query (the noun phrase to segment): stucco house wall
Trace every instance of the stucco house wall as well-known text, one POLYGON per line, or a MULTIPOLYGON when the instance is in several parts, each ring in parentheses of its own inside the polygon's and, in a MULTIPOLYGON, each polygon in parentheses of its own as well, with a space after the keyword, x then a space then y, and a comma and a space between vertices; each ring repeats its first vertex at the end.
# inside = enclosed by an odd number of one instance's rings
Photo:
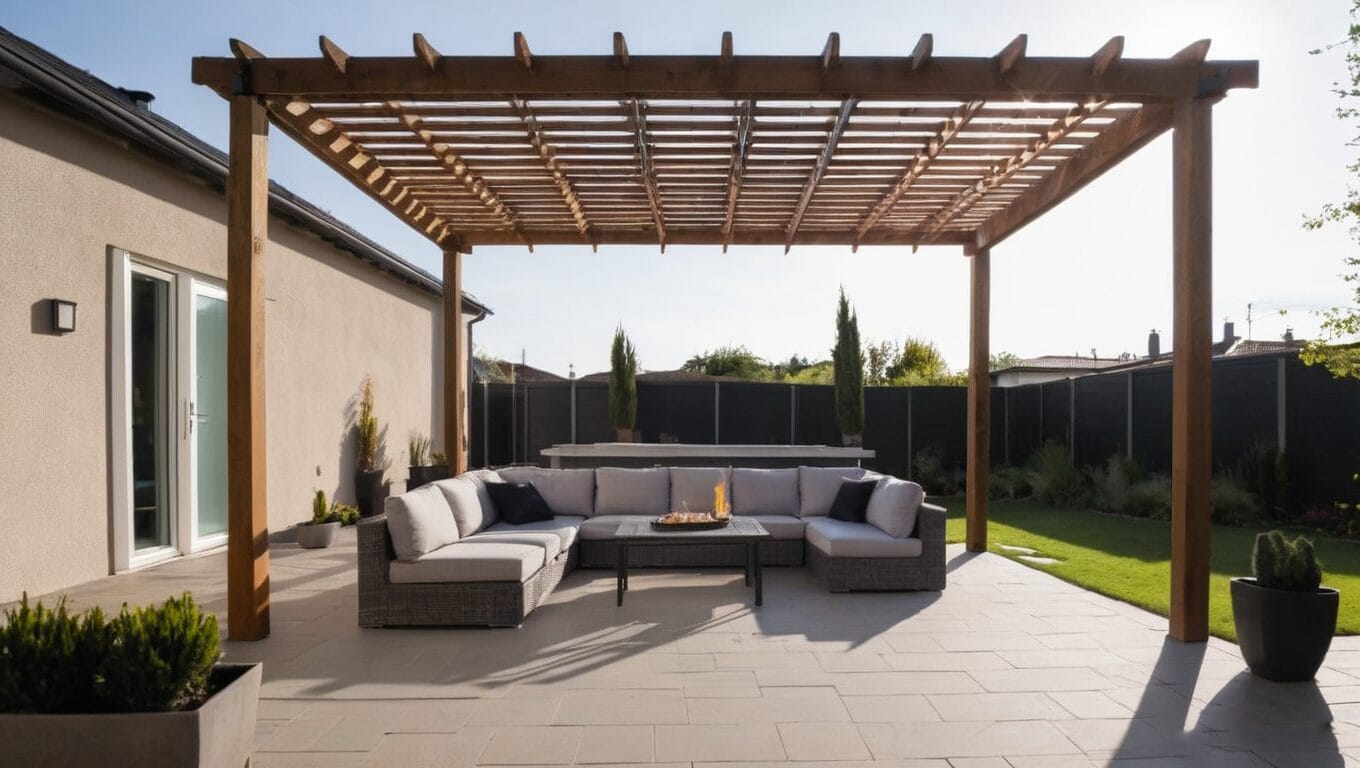
MULTIPOLYGON (((121 249, 146 262, 225 283, 226 205, 221 191, 114 137, 0 89, 0 309, 0 581, 0 601, 56 590, 110 573, 112 566, 110 387, 110 249, 121 249), (77 332, 60 336, 47 333, 47 298, 78 301, 77 332)), ((405 481, 405 440, 410 431, 433 433, 436 446, 442 444, 441 302, 430 290, 408 283, 276 217, 271 217, 266 262, 266 359, 269 528, 274 532, 308 516, 310 496, 317 487, 342 500, 353 500, 354 440, 346 422, 363 375, 373 374, 379 416, 386 427, 389 480, 405 481)))

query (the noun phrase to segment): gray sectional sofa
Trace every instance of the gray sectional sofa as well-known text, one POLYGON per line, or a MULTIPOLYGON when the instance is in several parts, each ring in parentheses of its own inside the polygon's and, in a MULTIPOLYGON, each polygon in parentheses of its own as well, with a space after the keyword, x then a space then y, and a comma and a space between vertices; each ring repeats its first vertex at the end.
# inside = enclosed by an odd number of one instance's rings
MULTIPOLYGON (((927 503, 917 484, 854 467, 775 469, 664 467, 644 469, 564 469, 514 468, 473 471, 386 499, 385 513, 359 523, 359 624, 366 627, 413 625, 518 625, 574 567, 615 568, 618 549, 615 534, 625 516, 657 517, 676 509, 712 510, 714 485, 726 481, 733 515, 754 517, 771 533, 760 549, 763 565, 807 566, 829 590, 939 590, 945 587, 945 509, 927 503), (497 482, 532 483, 555 514, 552 519, 515 526, 499 519, 485 484, 497 482), (878 480, 869 499, 866 522, 848 522, 827 516, 843 480, 878 480)), ((742 566, 744 545, 717 545, 632 548, 629 566, 742 566)))

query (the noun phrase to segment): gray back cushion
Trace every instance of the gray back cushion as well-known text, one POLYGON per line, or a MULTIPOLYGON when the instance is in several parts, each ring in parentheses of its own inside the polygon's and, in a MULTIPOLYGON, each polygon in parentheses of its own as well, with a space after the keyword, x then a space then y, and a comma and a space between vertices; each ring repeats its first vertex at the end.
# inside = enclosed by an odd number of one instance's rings
POLYGON ((731 493, 734 515, 799 515, 799 470, 795 468, 781 469, 764 469, 734 468, 731 472, 731 493))
POLYGON ((918 510, 925 497, 924 491, 917 483, 892 477, 884 477, 878 484, 870 498, 866 511, 866 521, 888 534, 897 538, 907 538, 911 536, 915 528, 918 510))
POLYGON ((661 515, 669 511, 670 474, 668 468, 627 469, 619 468, 597 468, 595 472, 596 486, 595 515, 635 514, 642 515, 661 515))
POLYGON ((428 485, 413 491, 387 498, 384 505, 388 529, 397 558, 404 561, 412 561, 436 549, 459 540, 459 531, 449 503, 439 488, 428 485))
POLYGON ((823 516, 827 515, 843 480, 860 480, 866 478, 866 470, 860 467, 841 467, 833 468, 801 466, 798 468, 800 504, 798 513, 800 517, 823 516))
MULTIPOLYGON (((715 486, 728 481, 729 468, 671 467, 669 471, 670 475, 670 507, 675 511, 708 512, 715 511, 715 486)), ((729 505, 731 501, 731 488, 727 489, 729 505)))
POLYGON ((595 475, 594 469, 548 469, 533 467, 520 467, 498 470, 499 475, 508 482, 532 483, 556 515, 591 517, 594 513, 595 475))
POLYGON ((460 537, 465 538, 472 535, 496 522, 495 508, 485 487, 486 482, 505 482, 496 472, 491 470, 476 470, 433 483, 444 495, 453 512, 453 516, 457 524, 460 537))

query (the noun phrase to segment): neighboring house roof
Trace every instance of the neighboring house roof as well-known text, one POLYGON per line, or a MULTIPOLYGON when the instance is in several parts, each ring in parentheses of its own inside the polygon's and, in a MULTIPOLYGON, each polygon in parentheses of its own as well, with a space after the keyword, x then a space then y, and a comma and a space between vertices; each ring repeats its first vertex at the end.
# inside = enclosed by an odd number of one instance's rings
POLYGON ((1239 341, 1228 350, 1227 354, 1231 356, 1287 351, 1296 351, 1303 348, 1305 341, 1301 340, 1256 340, 1248 339, 1239 341))
POLYGON ((1088 372, 1100 370, 1119 365, 1128 361, 1115 358, 1099 358, 1075 356, 1047 355, 1023 360, 1016 364, 1003 369, 992 371, 992 375, 1009 372, 1041 371, 1050 372, 1061 371, 1088 372))
POLYGON ((526 365, 503 360, 496 360, 497 364, 503 375, 517 383, 559 382, 568 381, 568 379, 552 372, 526 365))
MULTIPOLYGON (((0 69, 12 72, 17 79, 0 77, 0 87, 20 92, 50 108, 69 114, 123 137, 224 192, 228 156, 171 121, 148 110, 148 95, 115 87, 0 26, 0 69)), ((367 262, 434 295, 443 295, 442 281, 380 245, 275 182, 270 181, 270 211, 367 262)), ((463 311, 486 316, 492 310, 465 292, 463 298, 463 311)))

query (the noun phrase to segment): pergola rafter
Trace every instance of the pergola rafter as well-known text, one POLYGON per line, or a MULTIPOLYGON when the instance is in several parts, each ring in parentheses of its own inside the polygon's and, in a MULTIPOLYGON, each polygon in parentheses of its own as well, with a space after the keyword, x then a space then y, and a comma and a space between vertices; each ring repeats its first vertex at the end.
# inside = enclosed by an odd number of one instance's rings
POLYGON ((1208 41, 1199 41, 1166 59, 1125 59, 1123 37, 1112 38, 1087 57, 1032 57, 1024 34, 988 58, 938 56, 932 35, 922 35, 907 56, 846 56, 835 32, 816 56, 737 56, 728 32, 714 56, 654 56, 631 53, 621 32, 608 53, 592 56, 537 55, 517 32, 505 56, 448 56, 416 33, 408 57, 355 57, 322 36, 316 58, 269 58, 233 39, 230 57, 195 58, 192 78, 230 100, 232 156, 228 180, 229 402, 229 637, 254 640, 268 633, 268 571, 263 458, 263 249, 267 211, 266 130, 270 121, 444 250, 443 411, 446 450, 453 472, 466 468, 466 346, 460 323, 461 256, 478 246, 544 244, 707 245, 962 246, 971 261, 967 461, 967 547, 986 549, 989 385, 990 249, 1166 131, 1174 130, 1174 301, 1171 635, 1184 641, 1207 638, 1210 430, 1211 107, 1231 89, 1257 86, 1257 61, 1206 61, 1208 41))

